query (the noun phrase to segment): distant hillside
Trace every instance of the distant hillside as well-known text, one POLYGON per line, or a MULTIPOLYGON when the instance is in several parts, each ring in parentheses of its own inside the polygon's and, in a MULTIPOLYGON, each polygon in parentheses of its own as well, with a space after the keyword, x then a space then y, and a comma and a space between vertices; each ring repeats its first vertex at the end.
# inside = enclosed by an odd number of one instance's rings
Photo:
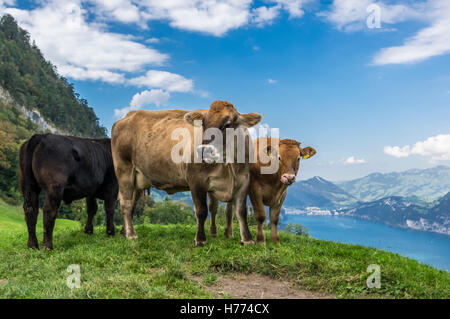
POLYGON ((361 204, 355 208, 341 212, 340 215, 363 219, 395 227, 406 228, 442 233, 450 235, 450 192, 433 204, 425 204, 402 197, 396 196, 387 197, 376 201, 361 204))
POLYGON ((347 207, 354 205, 358 202, 357 199, 338 186, 320 177, 315 177, 308 180, 297 182, 288 188, 288 191, 284 206, 295 208, 316 207, 332 209, 347 207))
POLYGON ((151 197, 156 201, 162 201, 167 197, 168 197, 173 200, 182 201, 191 206, 193 206, 193 203, 191 195, 189 191, 187 192, 181 192, 170 195, 169 195, 164 191, 153 188, 151 190, 151 197))
POLYGON ((450 167, 444 166, 437 166, 429 169, 412 169, 402 172, 396 172, 383 174, 379 173, 371 174, 362 178, 340 183, 338 183, 338 186, 361 201, 372 201, 390 196, 402 196, 406 197, 415 196, 428 201, 432 201, 443 196, 450 191, 450 167))
POLYGON ((55 66, 45 59, 37 46, 30 43, 30 37, 27 31, 21 29, 11 15, 4 15, 0 20, 0 86, 8 92, 19 108, 22 107, 30 113, 34 110, 53 126, 62 131, 73 135, 91 137, 101 137, 106 136, 106 129, 99 125, 99 120, 92 108, 88 107, 88 102, 75 93, 73 85, 63 77, 57 74, 55 66))

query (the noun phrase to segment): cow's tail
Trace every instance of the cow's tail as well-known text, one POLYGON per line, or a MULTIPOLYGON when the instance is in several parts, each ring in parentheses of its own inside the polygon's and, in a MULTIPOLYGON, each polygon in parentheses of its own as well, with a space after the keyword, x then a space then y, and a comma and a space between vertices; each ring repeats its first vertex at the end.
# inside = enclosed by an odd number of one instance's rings
POLYGON ((28 207, 32 207, 32 189, 33 185, 38 185, 34 175, 32 167, 32 160, 34 151, 41 141, 44 135, 39 134, 35 134, 27 141, 21 146, 20 153, 20 170, 19 174, 20 178, 20 185, 24 199, 24 206, 28 207))

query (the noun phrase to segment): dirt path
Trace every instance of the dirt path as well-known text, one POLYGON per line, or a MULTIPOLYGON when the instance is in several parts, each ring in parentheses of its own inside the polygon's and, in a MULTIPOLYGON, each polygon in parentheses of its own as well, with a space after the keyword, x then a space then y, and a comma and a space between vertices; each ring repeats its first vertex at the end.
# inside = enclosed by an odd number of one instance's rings
POLYGON ((335 297, 305 290, 300 290, 292 287, 286 282, 255 274, 246 275, 240 274, 230 276, 225 276, 217 277, 217 284, 210 286, 205 286, 206 290, 212 293, 218 298, 222 298, 226 296, 239 299, 330 299, 335 297))

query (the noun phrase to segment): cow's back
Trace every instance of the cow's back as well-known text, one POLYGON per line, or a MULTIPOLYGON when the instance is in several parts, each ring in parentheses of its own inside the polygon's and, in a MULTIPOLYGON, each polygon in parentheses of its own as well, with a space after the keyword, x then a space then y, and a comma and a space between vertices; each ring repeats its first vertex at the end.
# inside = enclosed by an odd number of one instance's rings
POLYGON ((193 126, 184 121, 184 115, 190 111, 182 110, 144 111, 143 110, 130 113, 124 118, 115 123, 112 129, 112 148, 113 156, 116 167, 116 171, 121 171, 122 165, 127 166, 132 165, 137 171, 137 178, 142 187, 153 186, 161 189, 182 188, 186 188, 185 165, 172 160, 171 154, 173 147, 180 141, 172 139, 172 132, 177 129, 181 129, 190 134, 191 139, 190 141, 193 146, 193 126))
POLYGON ((64 189, 63 200, 69 202, 89 196, 97 196, 106 179, 114 183, 115 179, 114 172, 109 139, 86 139, 69 136, 65 136, 50 134, 42 135, 38 145, 34 149, 31 160, 33 175, 39 185, 45 189, 52 186, 59 185, 64 189))

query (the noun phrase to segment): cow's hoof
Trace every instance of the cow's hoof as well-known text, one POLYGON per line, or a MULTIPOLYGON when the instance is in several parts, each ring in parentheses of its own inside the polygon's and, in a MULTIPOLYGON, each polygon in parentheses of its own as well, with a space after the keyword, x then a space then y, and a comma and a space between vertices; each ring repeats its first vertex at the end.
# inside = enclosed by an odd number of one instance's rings
POLYGON ((206 239, 205 241, 201 240, 195 240, 195 246, 198 247, 202 247, 206 245, 206 239))
POLYGON ((27 247, 32 249, 39 250, 39 247, 37 243, 29 242, 28 241, 27 247))
POLYGON ((241 244, 245 246, 248 245, 253 245, 256 243, 252 240, 249 240, 245 241, 241 241, 241 244))
POLYGON ((210 229, 210 236, 213 237, 217 237, 217 228, 215 229, 210 229))
POLYGON ((257 236, 256 241, 257 244, 265 244, 266 240, 265 242, 265 236, 257 236))
POLYGON ((234 236, 232 232, 231 233, 229 232, 225 232, 224 235, 225 238, 233 238, 234 236))
POLYGON ((111 230, 113 231, 108 231, 106 232, 108 236, 115 236, 115 230, 111 230))
POLYGON ((126 235, 126 238, 130 240, 137 239, 138 238, 137 234, 128 234, 130 235, 126 235))
POLYGON ((271 238, 271 242, 273 242, 275 244, 280 245, 280 241, 279 238, 271 238))
POLYGON ((93 233, 93 229, 85 229, 84 232, 85 234, 92 235, 93 233))

